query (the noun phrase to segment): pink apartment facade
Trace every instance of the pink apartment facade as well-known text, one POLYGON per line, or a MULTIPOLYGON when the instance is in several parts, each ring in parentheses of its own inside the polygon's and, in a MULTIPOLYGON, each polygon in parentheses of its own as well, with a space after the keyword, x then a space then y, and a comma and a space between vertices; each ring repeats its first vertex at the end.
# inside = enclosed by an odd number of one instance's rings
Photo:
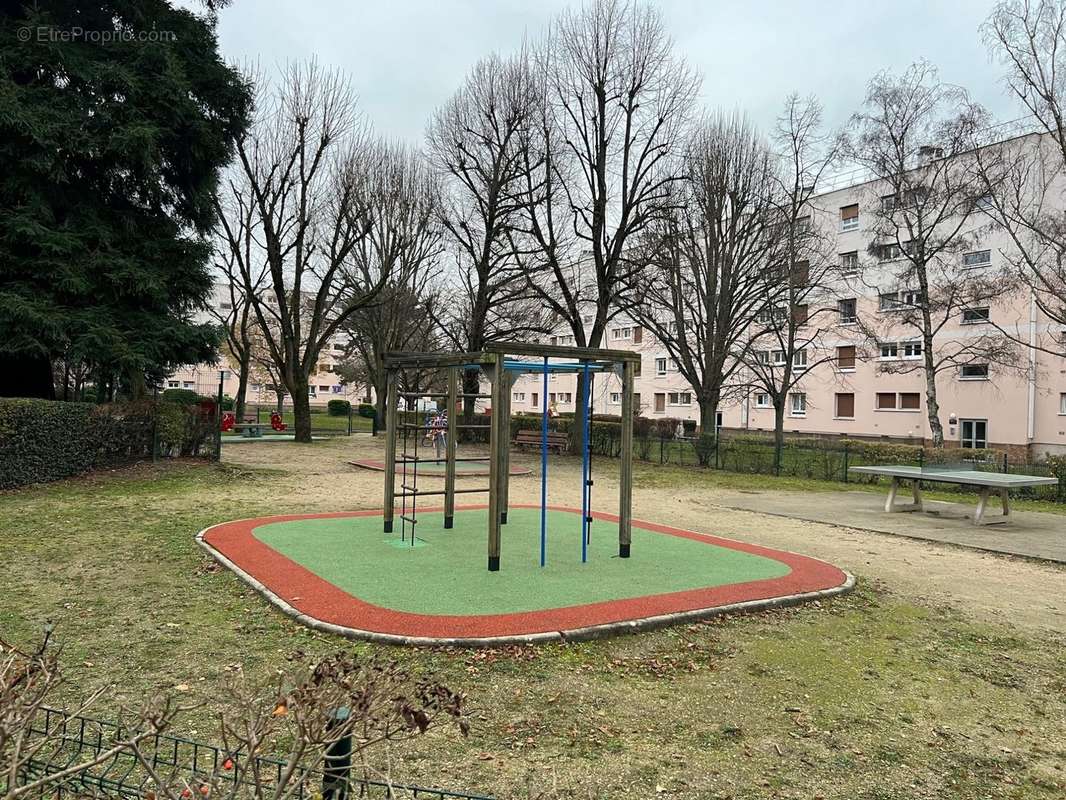
MULTIPOLYGON (((830 323, 819 321, 818 347, 795 361, 802 375, 786 402, 785 429, 788 434, 918 441, 932 438, 927 415, 924 370, 912 368, 922 361, 917 332, 893 326, 894 307, 911 288, 893 282, 899 270, 890 251, 879 258, 872 254, 871 208, 882 200, 877 182, 866 182, 819 195, 812 201, 812 222, 832 240, 836 256, 846 268, 818 301, 830 323), (862 331, 873 326, 885 334, 874 339, 862 331)), ((941 420, 947 445, 1003 448, 1038 459, 1049 453, 1066 453, 1066 358, 1044 351, 1066 352, 1066 336, 1061 327, 1043 315, 1029 294, 1016 291, 953 314, 934 340, 934 348, 964 348, 966 342, 998 329, 1020 343, 1010 365, 976 361, 941 371, 936 379, 941 420)), ((631 319, 620 316, 609 326, 603 347, 638 350, 643 356, 635 388, 642 415, 697 420, 699 412, 694 395, 664 347, 631 319)), ((718 410, 718 425, 729 431, 772 432, 775 415, 769 398, 740 370, 718 410)), ((961 268, 994 275, 1010 252, 1010 239, 978 211, 963 229, 974 234, 971 247, 955 255, 961 268)), ((544 392, 539 376, 526 376, 516 382, 512 397, 513 412, 541 410, 544 392)), ((619 382, 606 375, 594 382, 594 413, 620 412, 619 382)), ((560 411, 574 410, 576 380, 569 375, 549 378, 548 401, 560 411)), ((572 337, 561 333, 551 339, 560 344, 573 344, 572 337)), ((770 361, 782 357, 768 347, 762 357, 770 361)))
MULTIPOLYGON (((313 407, 323 407, 332 399, 344 399, 356 404, 363 401, 367 393, 366 386, 346 384, 335 371, 345 349, 345 342, 338 338, 323 349, 316 365, 317 369, 310 379, 309 399, 313 407)), ((172 373, 164 383, 164 388, 177 389, 188 389, 212 396, 217 393, 220 377, 223 385, 223 393, 231 397, 237 396, 239 382, 236 366, 223 356, 221 363, 216 365, 206 364, 184 365, 172 373)), ((277 397, 268 373, 264 369, 253 366, 248 383, 246 398, 249 404, 270 407, 277 406, 277 397)), ((215 287, 210 303, 223 312, 227 311, 231 296, 224 286, 220 284, 215 287)), ((198 321, 214 321, 213 317, 203 312, 198 321)), ((282 402, 291 407, 291 398, 286 395, 282 402)))

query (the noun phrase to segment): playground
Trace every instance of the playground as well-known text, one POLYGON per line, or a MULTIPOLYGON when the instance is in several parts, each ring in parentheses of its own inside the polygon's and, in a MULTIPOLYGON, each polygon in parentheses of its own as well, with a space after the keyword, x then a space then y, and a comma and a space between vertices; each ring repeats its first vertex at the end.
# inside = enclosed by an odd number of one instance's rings
POLYGON ((371 512, 257 518, 214 526, 199 537, 202 544, 234 569, 277 606, 305 624, 334 633, 400 644, 500 644, 575 640, 711 617, 725 611, 753 610, 830 596, 851 588, 850 576, 829 564, 798 555, 639 521, 633 523, 633 544, 649 557, 629 560, 616 558, 617 518, 593 514, 595 531, 581 563, 580 510, 557 507, 548 508, 550 565, 539 567, 540 508, 529 505, 511 508, 507 522, 508 569, 487 574, 478 556, 488 515, 486 506, 457 508, 452 529, 444 529, 442 508, 422 511, 423 531, 416 541, 381 535, 381 515, 371 512))
POLYGON ((198 534, 198 543, 280 609, 308 626, 348 636, 402 644, 490 645, 584 639, 707 618, 727 611, 754 610, 840 594, 854 586, 850 575, 831 565, 806 557, 632 518, 633 373, 639 357, 628 351, 493 342, 483 352, 454 354, 406 353, 383 356, 388 392, 383 463, 383 500, 381 510, 314 516, 276 516, 218 524, 198 534), (578 407, 581 436, 580 509, 551 505, 548 490, 550 445, 549 412, 544 403, 540 434, 527 437, 528 444, 540 444, 540 504, 511 506, 510 396, 516 376, 531 373, 543 380, 545 398, 550 374, 573 373, 581 378, 578 407), (617 515, 595 510, 593 468, 589 439, 592 389, 596 376, 618 382, 622 401, 619 494, 611 500, 617 515), (405 372, 424 375, 428 368, 446 375, 447 392, 403 390, 405 372), (487 455, 459 454, 457 441, 464 432, 488 429, 487 455), (488 423, 457 421, 463 402, 487 401, 488 423), (487 486, 456 485, 460 466, 487 473, 487 486), (487 505, 457 505, 457 495, 487 494, 487 505), (460 392, 472 372, 490 391, 460 392), (426 498, 443 499, 443 505, 426 507, 426 498), (428 473, 444 482, 419 483, 428 473), (487 541, 487 559, 477 556, 487 541))

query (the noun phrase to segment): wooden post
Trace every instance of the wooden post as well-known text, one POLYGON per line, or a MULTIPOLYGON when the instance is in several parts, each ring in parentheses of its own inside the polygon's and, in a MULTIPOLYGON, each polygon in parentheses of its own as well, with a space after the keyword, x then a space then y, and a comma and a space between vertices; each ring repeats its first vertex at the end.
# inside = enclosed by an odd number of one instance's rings
POLYGON ((500 369, 504 383, 502 409, 504 413, 500 422, 501 440, 500 497, 500 514, 501 524, 507 524, 509 501, 510 443, 511 395, 516 375, 506 370, 500 369))
POLYGON ((395 494, 396 440, 398 429, 398 385, 397 376, 394 371, 389 371, 386 377, 387 386, 386 397, 386 429, 385 482, 383 510, 384 518, 384 533, 391 533, 393 529, 395 494))
POLYGON ((634 364, 630 361, 624 361, 622 365, 622 389, 619 510, 619 558, 629 558, 631 546, 632 498, 633 415, 634 387, 634 364))
POLYGON ((488 571, 498 571, 500 567, 500 495, 501 443, 506 444, 505 437, 500 434, 501 428, 500 421, 503 417, 503 394, 506 387, 506 381, 501 359, 497 358, 495 363, 486 367, 491 386, 491 417, 489 429, 489 505, 488 538, 488 571))
POLYGON ((445 488, 445 499, 444 528, 449 529, 453 528, 455 506, 456 454, 456 442, 458 383, 458 367, 448 367, 447 426, 445 488))

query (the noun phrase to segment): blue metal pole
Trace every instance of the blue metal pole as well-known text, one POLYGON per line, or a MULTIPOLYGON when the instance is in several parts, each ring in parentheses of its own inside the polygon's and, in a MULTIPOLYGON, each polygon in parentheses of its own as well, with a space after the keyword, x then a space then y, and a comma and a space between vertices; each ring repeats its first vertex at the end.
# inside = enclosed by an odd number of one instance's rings
POLYGON ((546 512, 547 490, 548 440, 548 406, 547 402, 549 377, 548 364, 548 359, 545 355, 543 365, 542 416, 542 442, 541 465, 542 469, 541 486, 541 520, 540 543, 540 566, 544 567, 546 563, 546 512))
POLYGON ((587 562, 587 544, 588 490, 589 453, 588 445, 589 433, 588 405, 589 383, 589 365, 585 361, 584 366, 581 396, 582 410, 582 499, 581 544, 582 563, 587 562))

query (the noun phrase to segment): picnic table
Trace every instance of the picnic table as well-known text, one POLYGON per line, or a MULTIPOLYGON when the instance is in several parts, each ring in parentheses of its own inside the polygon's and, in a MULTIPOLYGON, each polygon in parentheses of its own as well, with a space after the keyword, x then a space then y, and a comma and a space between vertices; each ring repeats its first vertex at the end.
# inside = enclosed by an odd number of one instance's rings
POLYGON ((1007 523, 1010 519, 1009 490, 1026 487, 1045 485, 1057 485, 1059 481, 1054 477, 1036 476, 983 471, 957 466, 929 466, 925 467, 893 465, 851 467, 848 472, 888 477, 892 479, 884 508, 885 512, 924 511, 921 490, 921 482, 945 483, 966 486, 972 486, 978 488, 978 502, 970 521, 975 525, 1007 523), (1002 506, 1002 514, 986 521, 985 514, 992 492, 998 493, 1002 506), (903 481, 909 481, 912 495, 912 503, 896 504, 896 498, 903 481))

